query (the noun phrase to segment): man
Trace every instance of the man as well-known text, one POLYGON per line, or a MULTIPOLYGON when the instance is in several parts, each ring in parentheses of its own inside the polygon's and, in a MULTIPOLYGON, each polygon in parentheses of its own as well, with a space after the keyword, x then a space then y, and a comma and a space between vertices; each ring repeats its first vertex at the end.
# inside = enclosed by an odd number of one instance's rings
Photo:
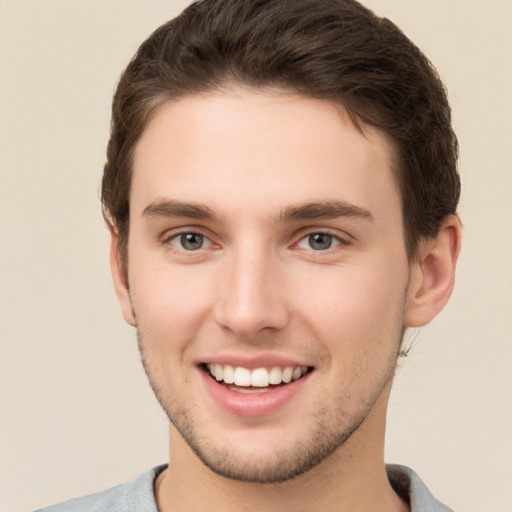
POLYGON ((443 511, 450 510, 434 499, 416 474, 404 466, 385 466, 383 458, 386 407, 405 328, 426 325, 444 306, 451 295, 461 230, 456 215, 460 186, 456 169, 457 143, 450 124, 450 112, 443 86, 429 61, 389 20, 379 18, 357 2, 346 0, 207 0, 193 4, 144 42, 122 76, 114 98, 112 128, 102 187, 103 211, 112 235, 111 262, 116 292, 126 321, 136 327, 143 364, 153 389, 170 421, 170 462, 147 473, 134 482, 46 509, 52 511, 194 511, 198 510, 443 511))

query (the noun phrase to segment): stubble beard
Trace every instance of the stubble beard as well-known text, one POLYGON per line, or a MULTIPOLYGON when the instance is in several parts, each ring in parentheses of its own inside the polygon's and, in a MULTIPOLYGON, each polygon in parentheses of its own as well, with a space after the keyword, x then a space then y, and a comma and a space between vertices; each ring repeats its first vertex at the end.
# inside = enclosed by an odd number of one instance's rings
POLYGON ((235 450, 221 449, 209 440, 199 436, 193 420, 187 412, 182 410, 174 411, 172 416, 159 399, 171 422, 191 449, 202 463, 214 473, 231 480, 259 484, 268 484, 284 482, 292 479, 310 470, 319 464, 347 441, 359 425, 351 426, 350 430, 338 433, 330 432, 320 420, 316 429, 312 429, 307 437, 313 441, 308 444, 301 440, 283 450, 274 452, 272 459, 266 461, 242 460, 235 450))
MULTIPOLYGON (((345 412, 342 405, 338 406, 334 421, 328 407, 318 410, 314 422, 307 432, 292 445, 274 452, 272 459, 264 461, 243 460, 236 451, 217 446, 214 439, 209 439, 203 435, 194 420, 193 411, 185 406, 179 406, 176 402, 165 397, 152 378, 145 355, 144 345, 138 332, 139 346, 143 367, 157 399, 170 421, 190 448, 204 465, 218 475, 235 481, 263 484, 284 482, 294 478, 310 470, 320 464, 335 452, 348 444, 353 435, 368 416, 377 400, 393 377, 396 364, 396 357, 390 362, 371 396, 367 398, 364 407, 358 409, 355 414, 350 415, 345 412)), ((344 404, 350 399, 341 393, 333 400, 339 404, 344 404)), ((247 435, 249 441, 251 433, 249 428, 247 435)))
MULTIPOLYGON (((367 397, 360 407, 348 414, 343 405, 352 399, 341 392, 333 401, 338 404, 334 419, 329 411, 330 403, 318 408, 314 423, 306 434, 285 449, 275 451, 273 459, 254 464, 254 460, 242 460, 237 451, 216 446, 214 439, 209 439, 200 433, 200 428, 195 424, 193 411, 184 405, 180 406, 177 401, 165 396, 158 387, 149 367, 143 335, 137 324, 137 338, 142 363, 150 385, 157 399, 170 421, 190 448, 204 465, 218 475, 235 481, 262 484, 278 483, 293 479, 319 465, 335 452, 348 445, 353 435, 363 423, 386 388, 393 380, 404 334, 403 318, 408 290, 408 285, 404 292, 395 330, 396 339, 395 352, 390 353, 387 363, 378 379, 378 383, 373 385, 373 393, 363 393, 367 397)), ((251 433, 249 428, 247 435, 250 440, 251 433)), ((353 394, 354 390, 350 390, 349 394, 353 394)))

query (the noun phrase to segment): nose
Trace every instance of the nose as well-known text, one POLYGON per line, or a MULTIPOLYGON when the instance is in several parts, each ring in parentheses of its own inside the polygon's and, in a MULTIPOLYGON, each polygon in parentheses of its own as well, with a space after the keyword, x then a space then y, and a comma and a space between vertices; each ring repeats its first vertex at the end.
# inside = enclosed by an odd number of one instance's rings
POLYGON ((234 251, 230 258, 227 258, 222 269, 218 276, 215 309, 214 313, 216 322, 223 328, 229 330, 237 336, 251 339, 264 332, 282 330, 289 323, 289 313, 283 277, 275 258, 270 251, 261 250, 257 251, 248 248, 234 251))

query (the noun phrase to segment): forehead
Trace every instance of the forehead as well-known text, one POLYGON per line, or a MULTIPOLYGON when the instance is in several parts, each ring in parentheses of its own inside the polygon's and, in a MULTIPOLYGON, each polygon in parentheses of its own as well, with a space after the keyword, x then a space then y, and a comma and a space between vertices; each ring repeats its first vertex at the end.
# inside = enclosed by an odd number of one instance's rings
POLYGON ((344 109, 335 103, 278 91, 235 89, 185 97, 161 105, 142 134, 135 151, 131 195, 131 214, 137 214, 157 198, 164 197, 206 204, 212 209, 224 212, 241 209, 262 215, 297 202, 341 200, 372 210, 391 208, 400 215, 398 191, 392 170, 393 154, 391 145, 384 135, 375 130, 367 129, 363 133, 357 129, 344 109))

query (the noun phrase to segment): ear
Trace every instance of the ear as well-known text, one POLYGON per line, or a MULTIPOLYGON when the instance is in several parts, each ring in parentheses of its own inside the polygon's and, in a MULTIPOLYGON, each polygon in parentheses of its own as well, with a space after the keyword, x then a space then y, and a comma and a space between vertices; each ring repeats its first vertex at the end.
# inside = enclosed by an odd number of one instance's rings
POLYGON ((461 229, 459 219, 454 215, 450 215, 443 222, 437 234, 434 238, 423 240, 420 244, 418 257, 411 265, 411 280, 407 305, 404 317, 405 327, 421 327, 429 322, 443 309, 451 295, 454 284, 456 263, 460 251, 461 239, 461 229))
POLYGON ((111 229, 110 263, 115 291, 122 310, 123 317, 128 324, 135 326, 136 324, 130 297, 127 275, 126 274, 121 263, 121 258, 118 241, 118 236, 114 229, 111 229))

